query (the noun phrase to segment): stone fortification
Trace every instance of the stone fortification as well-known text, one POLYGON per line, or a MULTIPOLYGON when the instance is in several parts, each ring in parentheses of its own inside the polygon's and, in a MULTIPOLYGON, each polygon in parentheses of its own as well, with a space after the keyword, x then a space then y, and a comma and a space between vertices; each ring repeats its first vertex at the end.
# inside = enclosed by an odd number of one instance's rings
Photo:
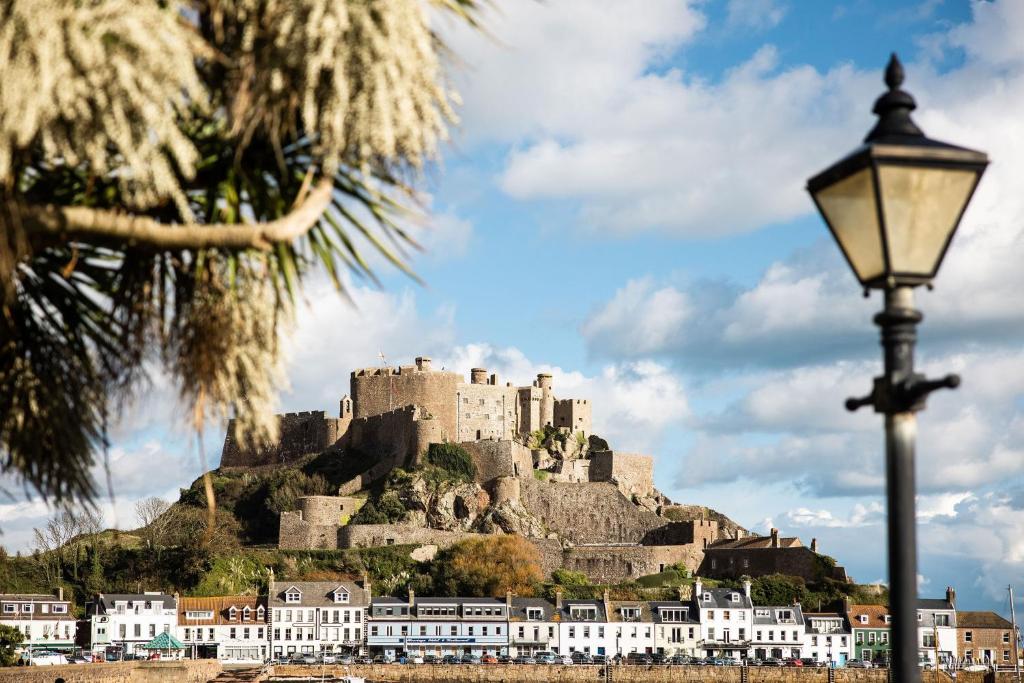
POLYGON ((433 370, 430 359, 425 357, 416 358, 416 364, 411 366, 366 368, 353 371, 350 380, 350 387, 355 419, 362 419, 391 412, 397 409, 412 405, 419 406, 439 421, 443 435, 451 439, 457 432, 456 409, 454 398, 458 387, 464 380, 458 373, 433 370))
POLYGON ((62 680, 68 683, 204 683, 217 677, 222 671, 222 663, 214 658, 193 660, 102 663, 98 664, 27 667, 0 667, 0 683, 51 683, 62 680))
POLYGON ((467 451, 472 458, 477 471, 475 479, 478 483, 486 484, 500 477, 532 477, 533 467, 533 459, 530 450, 518 442, 512 441, 477 441, 458 444, 467 451))
POLYGON ((401 525, 350 525, 337 530, 337 547, 346 548, 364 548, 394 545, 428 545, 444 548, 466 539, 481 536, 477 534, 457 531, 448 531, 401 525))
POLYGON ((347 431, 351 417, 328 418, 325 411, 309 411, 278 415, 280 435, 279 442, 266 448, 254 449, 242 449, 235 438, 235 420, 231 419, 228 425, 222 452, 221 467, 245 467, 286 464, 307 455, 319 453, 335 445, 341 435, 347 431))
POLYGON ((563 399, 554 401, 553 413, 554 419, 553 425, 558 428, 567 429, 572 433, 581 432, 586 438, 591 435, 591 426, 592 422, 590 401, 586 399, 563 399))
POLYGON ((614 481, 625 495, 646 498, 654 496, 653 471, 653 457, 607 450, 590 453, 589 474, 591 481, 614 481))
POLYGON ((583 573, 594 583, 613 583, 661 572, 672 565, 680 563, 692 572, 699 566, 702 554, 698 547, 691 545, 665 546, 650 546, 627 544, 613 544, 565 546, 555 540, 541 539, 531 539, 532 544, 540 551, 542 571, 547 575, 560 568, 583 573))
POLYGON ((521 483, 521 503, 548 529, 574 544, 615 543, 639 544, 649 532, 667 524, 667 520, 634 504, 613 484, 604 482, 587 483, 545 482, 524 479, 521 483))

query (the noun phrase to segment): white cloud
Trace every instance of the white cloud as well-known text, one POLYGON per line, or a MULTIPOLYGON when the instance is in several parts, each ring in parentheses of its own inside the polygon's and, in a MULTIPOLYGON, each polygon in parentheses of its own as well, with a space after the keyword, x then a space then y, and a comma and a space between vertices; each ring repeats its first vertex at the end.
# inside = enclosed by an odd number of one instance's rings
POLYGON ((772 28, 780 23, 788 10, 787 6, 776 0, 729 0, 727 7, 727 25, 731 28, 735 28, 755 30, 764 30, 772 28))
POLYGON ((846 528, 850 527, 855 528, 878 524, 884 521, 884 508, 879 501, 871 501, 866 505, 859 503, 855 504, 847 517, 836 516, 832 511, 825 509, 813 509, 802 507, 791 510, 786 513, 786 519, 790 525, 800 528, 846 528))

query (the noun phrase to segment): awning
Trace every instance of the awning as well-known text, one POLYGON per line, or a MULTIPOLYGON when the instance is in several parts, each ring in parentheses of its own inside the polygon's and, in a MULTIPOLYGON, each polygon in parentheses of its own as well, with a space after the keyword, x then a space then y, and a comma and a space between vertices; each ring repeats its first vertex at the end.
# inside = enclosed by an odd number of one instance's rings
POLYGON ((147 644, 143 645, 143 649, 158 650, 182 650, 186 647, 172 635, 168 632, 164 632, 159 634, 147 644))

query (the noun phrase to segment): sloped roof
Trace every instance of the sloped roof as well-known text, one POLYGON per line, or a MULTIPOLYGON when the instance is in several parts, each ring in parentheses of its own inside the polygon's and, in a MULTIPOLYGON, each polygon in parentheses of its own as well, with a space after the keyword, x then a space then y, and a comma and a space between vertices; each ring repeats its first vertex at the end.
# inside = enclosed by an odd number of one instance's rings
POLYGON ((919 598, 917 605, 918 609, 933 610, 955 610, 954 605, 944 598, 937 599, 919 598))
POLYGON ((149 594, 110 594, 102 593, 97 596, 97 601, 102 607, 104 611, 112 610, 117 602, 127 602, 132 604, 149 602, 162 604, 162 609, 175 609, 175 597, 170 595, 157 593, 149 594))
POLYGON ((178 625, 209 625, 254 624, 265 624, 267 619, 265 599, 254 596, 217 596, 213 597, 183 597, 179 599, 178 612, 178 625), (187 612, 208 611, 213 613, 213 619, 193 619, 187 618, 187 612), (251 617, 248 621, 242 619, 245 607, 249 607, 251 611, 251 617), (230 607, 235 607, 239 616, 233 621, 230 617, 230 607), (259 614, 258 610, 260 606, 264 607, 263 619, 259 619, 259 614))
MULTIPOLYGON (((723 539, 713 542, 708 546, 707 550, 769 549, 773 549, 771 537, 765 536, 750 536, 739 539, 723 539)), ((799 538, 795 537, 779 537, 779 548, 785 549, 792 548, 800 548, 804 547, 799 538)))
POLYGON ((957 628, 990 628, 1004 630, 1012 629, 1012 623, 993 611, 957 611, 957 628))
POLYGON ((542 621, 552 621, 555 612, 555 608, 553 604, 542 598, 513 597, 512 602, 512 609, 510 615, 510 621, 527 621, 527 609, 542 609, 542 621))
POLYGON ((885 617, 889 615, 888 607, 880 605, 865 605, 851 604, 847 614, 848 621, 853 629, 863 628, 882 629, 887 629, 891 626, 886 621, 885 617), (867 623, 863 623, 859 620, 860 615, 867 615, 868 618, 867 623))
POLYGON ((162 632, 148 643, 142 646, 144 649, 159 650, 178 650, 185 649, 184 645, 168 632, 162 632))
POLYGON ((622 608, 632 608, 640 610, 640 615, 638 619, 628 621, 634 621, 651 622, 651 611, 650 604, 645 601, 610 601, 611 613, 609 621, 616 622, 620 622, 627 621, 622 617, 622 608))
POLYGON ((779 620, 779 610, 787 610, 792 613, 794 623, 791 625, 804 626, 804 619, 800 605, 762 606, 758 605, 753 607, 753 623, 761 625, 783 625, 779 620), (758 616, 761 610, 767 611, 767 615, 758 616))
POLYGON ((660 609, 664 608, 673 609, 686 609, 687 619, 681 621, 665 622, 675 624, 695 624, 699 623, 698 616, 698 612, 689 601, 651 601, 649 604, 651 616, 651 620, 655 623, 662 623, 660 609))
POLYGON ((752 607, 751 599, 747 596, 743 590, 739 590, 724 588, 708 588, 704 587, 699 595, 695 595, 698 607, 705 609, 746 609, 752 607), (738 596, 738 600, 731 599, 734 594, 738 596))
POLYGON ((368 592, 354 581, 317 581, 312 582, 301 582, 275 583, 273 591, 268 600, 268 607, 290 607, 301 606, 306 607, 329 606, 339 606, 334 600, 334 592, 343 586, 350 594, 349 602, 340 604, 357 607, 368 606, 370 601, 368 592), (300 603, 287 603, 283 594, 294 589, 301 593, 300 603))

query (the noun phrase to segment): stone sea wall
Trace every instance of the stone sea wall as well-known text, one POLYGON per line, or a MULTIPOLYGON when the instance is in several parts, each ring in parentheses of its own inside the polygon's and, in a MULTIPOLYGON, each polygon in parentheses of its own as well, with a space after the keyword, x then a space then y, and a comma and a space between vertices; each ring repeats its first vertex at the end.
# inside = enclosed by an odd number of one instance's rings
POLYGON ((88 664, 57 666, 11 667, 0 668, 0 683, 53 683, 59 679, 69 683, 205 683, 217 677, 223 669, 218 660, 193 660, 189 661, 143 662, 124 662, 104 664, 88 664))

